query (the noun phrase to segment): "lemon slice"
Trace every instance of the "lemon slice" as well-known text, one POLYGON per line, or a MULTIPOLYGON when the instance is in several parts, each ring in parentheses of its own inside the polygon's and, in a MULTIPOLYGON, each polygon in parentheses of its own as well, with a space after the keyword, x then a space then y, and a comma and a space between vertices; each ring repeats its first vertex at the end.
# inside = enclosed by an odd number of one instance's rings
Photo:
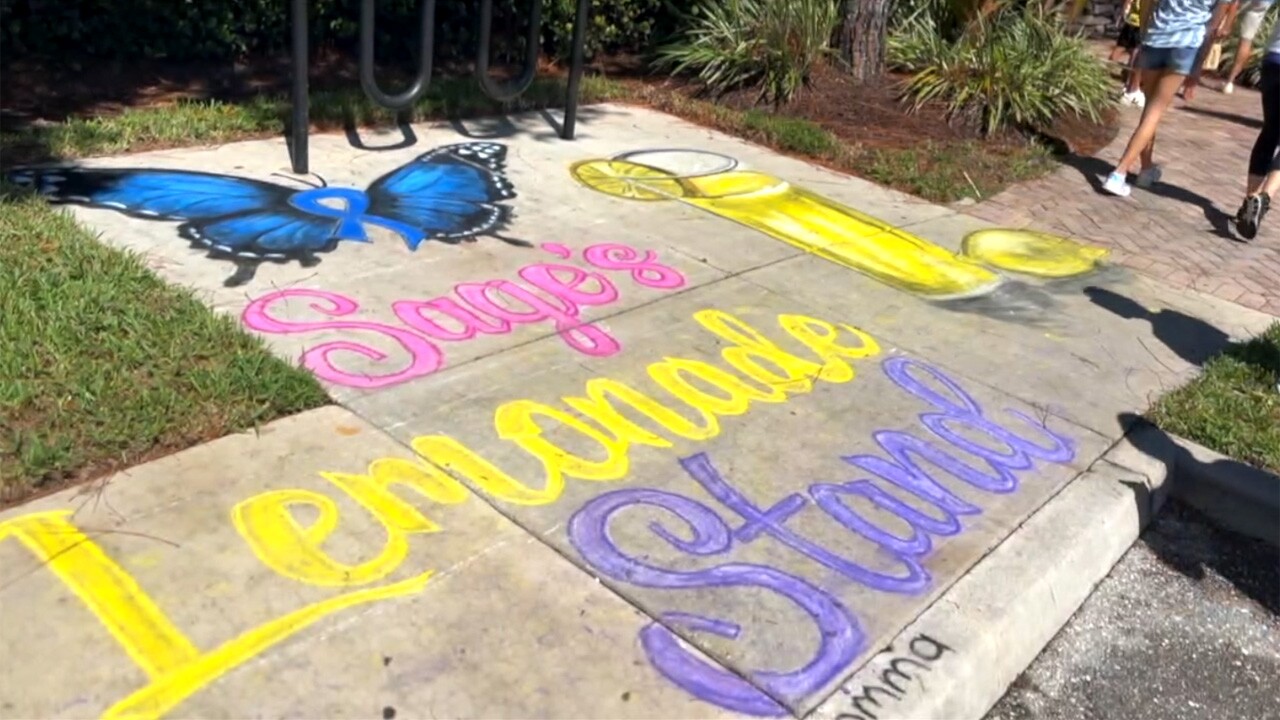
POLYGON ((1028 230, 990 229, 971 233, 963 239, 962 254, 983 264, 1012 272, 1041 277, 1058 278, 1084 274, 1096 270, 1098 262, 1110 254, 1109 249, 1083 244, 1060 236, 1028 230))
POLYGON ((621 160, 587 160, 574 163, 569 170, 574 178, 584 185, 599 192, 619 198, 644 201, 670 200, 696 194, 693 188, 685 181, 657 168, 621 160))

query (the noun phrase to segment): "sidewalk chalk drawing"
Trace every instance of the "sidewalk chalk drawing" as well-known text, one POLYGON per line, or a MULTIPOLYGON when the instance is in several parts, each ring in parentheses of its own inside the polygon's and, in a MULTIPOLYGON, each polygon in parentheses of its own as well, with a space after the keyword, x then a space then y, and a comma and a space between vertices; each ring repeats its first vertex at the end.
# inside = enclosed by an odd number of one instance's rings
POLYGON ((499 234, 511 217, 511 208, 501 203, 516 196, 505 174, 506 147, 497 143, 475 142, 440 146, 373 181, 366 190, 324 186, 301 191, 275 183, 239 177, 184 170, 71 168, 61 169, 17 169, 8 174, 11 182, 33 188, 52 202, 79 204, 116 210, 135 218, 180 222, 177 234, 212 258, 232 261, 238 269, 224 284, 235 287, 251 281, 260 263, 297 261, 305 267, 320 263, 316 254, 332 252, 340 241, 370 242, 366 226, 376 226, 397 234, 411 251, 427 240, 455 243, 488 235, 522 247, 528 244, 499 234))
MULTIPOLYGON (((247 497, 229 509, 228 524, 260 562, 287 581, 332 590, 333 595, 236 634, 206 651, 194 645, 143 586, 63 510, 41 511, 0 521, 0 541, 16 540, 75 595, 147 676, 147 681, 106 709, 103 718, 160 718, 227 673, 289 639, 358 606, 422 593, 437 568, 412 566, 409 548, 449 529, 440 513, 479 494, 498 506, 548 506, 561 502, 569 481, 600 488, 573 511, 564 530, 572 554, 612 586, 629 585, 650 593, 738 592, 750 597, 768 594, 791 603, 813 628, 788 634, 789 656, 808 658, 793 667, 740 667, 737 675, 710 664, 685 644, 704 634, 750 644, 755 617, 748 604, 675 611, 660 607, 671 595, 647 595, 641 600, 657 619, 639 631, 638 642, 654 671, 694 697, 740 715, 786 717, 791 707, 827 691, 872 650, 864 617, 874 606, 854 606, 840 596, 851 584, 890 596, 925 597, 935 586, 928 557, 982 520, 987 499, 1020 492, 1023 474, 1076 458, 1076 441, 1023 412, 1007 409, 999 419, 942 369, 902 354, 881 359, 878 369, 915 404, 919 426, 875 431, 869 440, 849 437, 850 451, 821 476, 795 478, 794 487, 777 487, 780 499, 762 499, 735 484, 734 458, 715 459, 707 447, 671 458, 680 486, 658 488, 627 484, 633 450, 710 442, 761 405, 790 403, 824 386, 849 385, 882 349, 872 336, 850 325, 797 314, 779 314, 772 333, 720 309, 703 309, 692 319, 714 338, 715 358, 665 356, 639 371, 658 391, 632 381, 599 376, 586 381, 581 393, 549 404, 517 397, 493 409, 495 442, 514 447, 541 466, 538 477, 507 472, 458 438, 442 434, 420 434, 409 442, 416 456, 375 458, 365 469, 320 472, 326 492, 286 485, 247 497), (362 558, 332 556, 326 539, 351 528, 350 512, 367 513, 380 527, 362 558), (646 519, 635 509, 663 513, 646 525, 650 533, 689 559, 662 562, 627 549, 638 533, 618 529, 646 519), (776 544, 795 560, 768 563, 734 560, 734 549, 757 542, 776 544), (812 538, 797 520, 817 513, 849 534, 850 541, 812 538), (587 454, 561 445, 567 431, 591 442, 587 454), (796 571, 806 561, 828 570, 824 580, 796 571), (350 498, 355 504, 341 510, 334 496, 350 498)), ((493 444, 494 438, 477 437, 470 444, 493 444)))
POLYGON ((989 494, 1010 494, 1020 487, 1017 475, 1043 463, 1066 463, 1075 458, 1074 442, 1017 410, 1006 411, 1038 437, 1037 441, 987 417, 977 402, 959 384, 936 367, 903 356, 884 359, 881 370, 900 389, 934 408, 918 416, 926 437, 897 430, 881 430, 872 435, 881 454, 865 453, 842 457, 859 477, 843 483, 816 482, 763 508, 734 486, 704 451, 678 461, 691 480, 737 519, 727 521, 706 502, 655 487, 611 490, 586 503, 568 522, 570 541, 591 569, 617 583, 646 588, 677 590, 732 587, 767 590, 793 602, 809 616, 820 638, 809 662, 788 672, 754 668, 746 678, 708 664, 683 646, 673 628, 685 634, 706 633, 737 640, 743 625, 730 620, 671 610, 640 631, 639 640, 653 666, 670 681, 703 700, 732 711, 755 716, 790 716, 783 704, 796 705, 840 680, 867 646, 855 612, 834 595, 779 567, 730 561, 696 572, 656 566, 646 556, 634 556, 619 548, 613 530, 627 509, 652 508, 664 510, 674 521, 651 521, 647 527, 654 536, 691 557, 728 557, 733 547, 768 538, 853 582, 883 593, 923 596, 934 584, 925 562, 937 542, 964 532, 963 517, 982 514, 983 507, 963 499, 913 458, 919 458, 963 484, 989 494), (793 517, 812 506, 852 533, 877 545, 898 569, 895 573, 873 568, 817 543, 787 526, 793 517), (996 451, 955 431, 964 426, 989 438, 1007 451, 996 451), (859 498, 896 519, 862 513, 845 500, 859 498), (979 457, 987 467, 971 465, 961 457, 979 457), (911 528, 905 538, 895 529, 911 528))
MULTIPOLYGON (((672 291, 685 287, 686 277, 676 268, 658 261, 657 253, 618 243, 599 243, 582 248, 579 256, 589 270, 563 262, 530 263, 516 272, 521 282, 503 279, 456 284, 451 295, 426 299, 406 298, 391 303, 390 309, 399 324, 349 318, 361 310, 359 301, 343 294, 315 289, 294 288, 275 291, 252 300, 241 315, 245 326, 260 333, 282 335, 342 331, 345 339, 317 344, 303 351, 300 363, 322 380, 336 385, 371 390, 397 385, 438 372, 445 364, 443 345, 471 341, 481 335, 509 335, 521 327, 547 323, 570 349, 591 357, 609 357, 621 351, 621 343, 607 330, 580 317, 584 308, 608 305, 620 300, 617 278, 629 278, 632 283, 657 291, 672 291), (345 338, 346 333, 363 333, 370 339, 378 337, 408 354, 408 363, 387 372, 356 371, 341 358, 361 357, 376 364, 397 362, 377 347, 345 338), (331 319, 323 320, 285 319, 278 311, 297 311, 302 306, 331 319)), ((543 243, 542 249, 562 260, 571 260, 574 251, 559 243, 543 243)))
POLYGON ((637 150, 605 159, 588 159, 571 165, 571 176, 588 188, 618 198, 640 202, 677 201, 757 230, 771 237, 920 297, 940 301, 974 298, 989 294, 1009 283, 999 270, 1046 278, 1065 278, 1093 272, 1109 251, 1045 233, 1012 229, 987 229, 969 234, 958 254, 845 205, 762 172, 739 170, 737 160, 722 155, 723 163, 707 171, 684 174, 636 161, 646 155, 717 155, 699 150, 637 150))
MULTIPOLYGON (((924 360, 884 351, 875 337, 851 324, 794 313, 768 314, 771 327, 724 310, 706 307, 692 314, 699 336, 690 349, 588 378, 578 389, 542 402, 521 391, 493 407, 490 428, 468 438, 421 427, 408 443, 413 451, 322 472, 311 483, 296 477, 220 508, 240 550, 295 590, 324 591, 255 626, 226 628, 226 635, 198 644, 179 627, 183 597, 146 588, 66 510, 43 510, 0 520, 0 541, 23 547, 102 623, 103 635, 118 644, 146 678, 107 708, 102 717, 161 718, 227 674, 299 636, 321 634, 365 605, 421 594, 438 571, 415 550, 450 529, 449 507, 482 499, 519 520, 523 509, 563 505, 555 541, 569 558, 644 607, 654 620, 636 633, 641 665, 687 695, 740 716, 782 717, 828 692, 877 649, 875 641, 898 616, 878 614, 885 599, 925 603, 957 568, 934 557, 944 547, 993 530, 995 504, 1020 492, 1047 494, 1036 473, 1075 461, 1078 441, 1026 412, 983 406, 958 379, 924 360), (911 407, 907 417, 878 420, 867 438, 841 434, 825 463, 790 467, 771 485, 749 484, 747 467, 718 439, 761 417, 764 407, 801 405, 807 395, 849 385, 871 372, 880 372, 884 389, 911 407), (787 610, 788 633, 766 646, 760 606, 787 610), (662 472, 637 477, 633 466, 656 451, 662 472)), ((538 328, 580 355, 603 359, 620 354, 624 343, 583 311, 616 303, 626 282, 656 293, 686 288, 687 277, 652 252, 615 242, 572 248, 546 242, 544 261, 523 266, 510 277, 457 283, 443 296, 394 300, 388 322, 352 318, 361 308, 357 299, 324 289, 287 288, 254 298, 241 316, 249 329, 268 334, 344 333, 303 353, 303 364, 327 382, 363 388, 386 387, 431 375, 445 365, 448 348, 482 337, 538 328), (380 369, 361 374, 353 361, 362 357, 380 369), (403 348, 399 361, 382 351, 403 348)), ((770 176, 726 170, 690 178, 621 160, 577 164, 574 175, 596 189, 643 203, 677 200, 733 220, 901 289, 932 300, 988 294, 1004 282, 1001 270, 1048 278, 1089 274, 1104 254, 1055 236, 1002 229, 970 234, 957 254, 770 176), (592 171, 590 163, 630 163, 592 171)), ((280 196, 311 232, 316 222, 307 202, 327 210, 331 237, 389 219, 374 201, 379 180, 359 195, 367 202, 357 213, 344 194, 344 210, 280 196)), ((964 650, 929 638, 913 640, 892 668, 919 668, 964 650)), ((40 187, 70 203, 87 179, 72 174, 39 179, 40 187)), ((858 717, 872 717, 890 691, 874 686, 852 701, 858 717)), ((469 223, 496 232, 509 212, 494 199, 497 220, 469 223)), ((461 164, 457 148, 498 145, 471 143, 434 150, 461 164)), ((495 150, 490 175, 499 178, 503 151, 495 150)), ((411 248, 431 236, 401 234, 411 248)), ((96 203, 111 208, 111 182, 96 203)), ((168 217, 192 226, 220 221, 168 217)), ((424 183, 439 197, 448 182, 424 183)), ((173 562, 200 562, 184 552, 173 562)))

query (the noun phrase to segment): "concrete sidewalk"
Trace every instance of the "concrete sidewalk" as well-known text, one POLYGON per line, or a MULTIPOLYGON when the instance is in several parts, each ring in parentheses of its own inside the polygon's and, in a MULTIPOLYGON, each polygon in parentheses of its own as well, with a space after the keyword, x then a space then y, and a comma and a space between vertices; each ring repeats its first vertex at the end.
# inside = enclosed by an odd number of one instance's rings
POLYGON ((194 291, 318 375, 343 407, 318 410, 121 473, 89 491, 71 490, 0 514, 0 571, 0 652, 0 713, 7 717, 153 716, 210 717, 670 717, 850 715, 840 704, 859 668, 895 642, 924 664, 951 651, 978 664, 1007 610, 981 615, 979 591, 1029 599, 1037 562, 1088 563, 1072 592, 1085 592, 1111 565, 1081 536, 1078 548, 1001 545, 1011 533, 1050 538, 1068 518, 1088 534, 1095 501, 1117 512, 1146 481, 1137 462, 1101 461, 1125 433, 1120 419, 1184 380, 1223 343, 1264 329, 1270 317, 1101 264, 1087 248, 1040 235, 987 233, 988 224, 647 110, 595 107, 577 142, 560 142, 539 114, 455 126, 415 126, 416 147, 358 152, 338 135, 313 138, 314 188, 278 177, 288 161, 278 140, 138 155, 20 176, 71 207, 109 243, 143 252, 159 274, 194 291), (921 622, 956 628, 952 635, 905 635, 921 622))

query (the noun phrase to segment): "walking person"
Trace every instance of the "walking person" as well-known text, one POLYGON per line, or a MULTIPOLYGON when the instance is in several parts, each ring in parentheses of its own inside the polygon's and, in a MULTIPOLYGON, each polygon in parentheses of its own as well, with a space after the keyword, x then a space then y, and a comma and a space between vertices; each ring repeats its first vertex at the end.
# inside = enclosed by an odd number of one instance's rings
POLYGON ((1239 11, 1239 42, 1233 63, 1222 91, 1227 94, 1231 94, 1234 89, 1234 82, 1243 70, 1252 52, 1254 40, 1268 11, 1276 0, 1246 0, 1242 4, 1239 11))
POLYGON ((1140 72, 1136 65, 1141 43, 1140 25, 1142 0, 1126 0, 1121 12, 1122 19, 1116 42, 1112 49, 1108 59, 1114 63, 1118 62, 1121 55, 1128 53, 1127 68, 1124 74, 1125 87, 1121 100, 1121 104, 1142 107, 1145 103, 1145 97, 1139 85, 1140 72))
POLYGON ((1241 236, 1248 240, 1255 238, 1262 220, 1268 212, 1272 197, 1280 187, 1280 98, 1280 22, 1270 35, 1262 62, 1260 83, 1263 117, 1263 125, 1250 154, 1246 191, 1246 195, 1236 216, 1236 227, 1241 236))
POLYGON ((1202 71, 1204 59, 1215 37, 1208 28, 1219 28, 1226 12, 1237 0, 1150 0, 1142 5, 1142 40, 1137 65, 1141 72, 1141 83, 1146 100, 1142 115, 1119 162, 1103 183, 1103 191, 1124 198, 1130 195, 1129 172, 1141 164, 1135 183, 1140 187, 1149 187, 1160 179, 1162 170, 1154 161, 1154 147, 1158 124, 1180 88, 1185 86, 1186 98, 1191 98, 1202 71))

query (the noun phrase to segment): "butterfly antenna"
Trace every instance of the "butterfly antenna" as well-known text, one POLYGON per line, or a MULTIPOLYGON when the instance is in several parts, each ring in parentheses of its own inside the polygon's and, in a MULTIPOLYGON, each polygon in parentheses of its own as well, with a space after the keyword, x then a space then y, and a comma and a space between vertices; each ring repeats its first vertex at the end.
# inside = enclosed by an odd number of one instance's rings
POLYGON ((291 175, 287 175, 282 173, 276 173, 274 172, 270 175, 280 177, 297 182, 312 188, 322 188, 327 187, 327 183, 324 178, 314 173, 308 173, 312 176, 319 180, 319 184, 312 183, 302 178, 291 175))
POLYGON ((508 244, 519 247, 533 247, 532 243, 521 239, 508 237, 496 232, 493 232, 489 235, 508 244))

